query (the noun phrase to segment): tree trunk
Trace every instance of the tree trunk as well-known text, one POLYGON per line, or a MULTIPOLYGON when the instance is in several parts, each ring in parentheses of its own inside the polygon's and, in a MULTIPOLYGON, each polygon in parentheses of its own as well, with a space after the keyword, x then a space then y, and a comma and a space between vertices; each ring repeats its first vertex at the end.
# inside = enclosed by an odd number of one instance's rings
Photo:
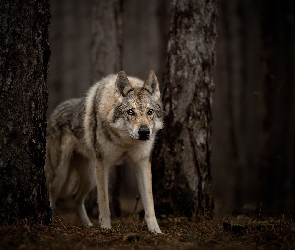
MULTIPOLYGON (((123 44, 122 37, 122 4, 121 0, 93 0, 92 27, 92 59, 91 65, 92 73, 92 81, 97 82, 109 74, 118 73, 122 68, 122 48, 123 44)), ((121 214, 119 198, 118 199, 119 191, 119 185, 122 180, 118 180, 118 176, 120 176, 119 170, 123 171, 126 167, 122 168, 114 168, 110 175, 110 182, 114 183, 110 187, 110 207, 112 216, 117 217, 121 214)), ((85 204, 88 213, 95 217, 98 217, 97 194, 96 188, 90 192, 85 204)))
POLYGON ((107 76, 109 74, 116 73, 122 70, 122 5, 121 0, 94 0, 93 11, 93 17, 92 54, 92 76, 93 82, 99 81, 103 77, 107 76))
POLYGON ((45 140, 47 97, 46 82, 50 50, 48 42, 48 28, 50 15, 48 1, 37 0, 28 2, 24 1, 2 1, 0 5, 0 18, 1 26, 0 49, 1 53, 0 60, 0 77, 1 81, 0 92, 0 111, 1 115, 0 130, 0 223, 7 222, 11 223, 19 219, 23 219, 33 223, 49 224, 51 219, 51 212, 47 196, 44 171, 45 155, 45 140))
POLYGON ((75 1, 69 0, 50 0, 51 10, 51 17, 49 39, 51 50, 50 70, 48 76, 48 90, 49 94, 48 111, 47 115, 50 115, 54 108, 61 102, 71 98, 77 98, 83 96, 89 88, 92 83, 91 74, 91 35, 92 31, 91 26, 91 21, 92 1, 76 0, 75 1))
POLYGON ((123 63, 124 69, 127 75, 132 75, 144 79, 147 77, 149 70, 153 69, 157 76, 157 78, 162 80, 165 68, 167 37, 169 25, 169 14, 170 0, 151 0, 147 1, 129 0, 124 0, 124 6, 123 4, 124 11, 123 16, 124 20, 123 39, 124 37, 123 56, 123 63))
POLYGON ((213 70, 215 59, 216 24, 217 22, 216 1, 194 0, 173 1, 170 34, 168 45, 168 56, 164 81, 164 89, 163 98, 166 115, 165 120, 165 127, 162 131, 158 142, 156 146, 153 161, 153 176, 155 203, 157 209, 171 210, 175 213, 184 214, 188 216, 192 214, 211 217, 213 208, 213 201, 210 191, 211 180, 210 165, 210 150, 212 119, 211 114, 211 95, 213 88, 213 70))

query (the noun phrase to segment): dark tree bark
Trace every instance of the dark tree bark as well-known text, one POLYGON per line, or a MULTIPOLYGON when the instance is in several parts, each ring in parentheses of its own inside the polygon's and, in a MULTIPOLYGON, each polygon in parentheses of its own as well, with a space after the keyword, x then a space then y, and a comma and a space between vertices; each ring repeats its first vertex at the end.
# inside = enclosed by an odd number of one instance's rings
POLYGON ((188 215, 192 214, 211 217, 213 208, 213 201, 210 191, 211 180, 210 165, 210 149, 212 121, 211 112, 211 95, 213 88, 213 69, 215 61, 215 48, 217 15, 216 10, 217 6, 216 1, 194 0, 173 1, 170 33, 168 44, 168 52, 167 67, 164 80, 164 90, 163 97, 166 114, 165 121, 165 126, 160 135, 153 160, 153 176, 155 203, 158 209, 172 209, 176 213, 188 215))
POLYGON ((0 111, 1 115, 0 130, 0 223, 7 222, 11 223, 19 219, 25 219, 29 222, 36 223, 49 224, 51 219, 51 212, 47 196, 44 171, 45 149, 45 139, 47 98, 46 81, 50 50, 48 42, 48 28, 50 15, 48 1, 36 0, 34 1, 1 1, 0 8, 1 35, 0 40, 0 111))
POLYGON ((93 11, 93 16, 92 53, 92 78, 93 82, 99 81, 103 77, 107 76, 109 74, 116 73, 122 70, 122 5, 121 0, 94 0, 93 11))

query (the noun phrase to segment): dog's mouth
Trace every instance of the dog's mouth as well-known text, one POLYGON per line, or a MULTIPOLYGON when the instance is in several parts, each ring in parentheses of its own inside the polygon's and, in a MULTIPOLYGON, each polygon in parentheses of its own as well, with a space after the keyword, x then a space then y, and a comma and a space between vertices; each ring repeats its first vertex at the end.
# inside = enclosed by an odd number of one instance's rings
POLYGON ((151 139, 150 138, 149 134, 148 136, 139 136, 138 140, 142 140, 143 141, 151 139))

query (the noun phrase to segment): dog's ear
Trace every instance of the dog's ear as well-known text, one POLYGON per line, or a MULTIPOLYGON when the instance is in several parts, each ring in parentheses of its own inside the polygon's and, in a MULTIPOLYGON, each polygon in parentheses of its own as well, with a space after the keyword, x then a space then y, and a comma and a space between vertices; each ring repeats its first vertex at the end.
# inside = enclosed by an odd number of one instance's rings
POLYGON ((128 80, 127 76, 124 71, 120 71, 117 77, 116 82, 116 92, 123 96, 124 97, 133 89, 128 80))
POLYGON ((160 98, 159 84, 157 80, 157 78, 153 70, 151 70, 147 79, 144 84, 143 88, 147 90, 151 95, 156 95, 157 98, 160 98))

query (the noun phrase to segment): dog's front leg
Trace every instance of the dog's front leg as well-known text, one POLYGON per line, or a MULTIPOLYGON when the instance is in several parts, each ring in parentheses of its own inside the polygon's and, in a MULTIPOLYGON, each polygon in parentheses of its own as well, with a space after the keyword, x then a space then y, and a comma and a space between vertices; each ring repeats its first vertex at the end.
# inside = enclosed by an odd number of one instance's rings
POLYGON ((109 166, 105 164, 102 163, 104 162, 99 162, 95 164, 96 166, 96 177, 98 196, 99 216, 99 221, 101 228, 108 229, 112 228, 111 227, 111 222, 110 217, 111 217, 109 205, 108 187, 109 173, 109 166))
POLYGON ((152 190, 152 182, 151 165, 148 159, 144 161, 139 162, 141 163, 139 164, 135 164, 135 166, 137 178, 139 189, 141 195, 142 201, 145 211, 145 218, 149 231, 153 233, 161 233, 155 214, 152 190))

